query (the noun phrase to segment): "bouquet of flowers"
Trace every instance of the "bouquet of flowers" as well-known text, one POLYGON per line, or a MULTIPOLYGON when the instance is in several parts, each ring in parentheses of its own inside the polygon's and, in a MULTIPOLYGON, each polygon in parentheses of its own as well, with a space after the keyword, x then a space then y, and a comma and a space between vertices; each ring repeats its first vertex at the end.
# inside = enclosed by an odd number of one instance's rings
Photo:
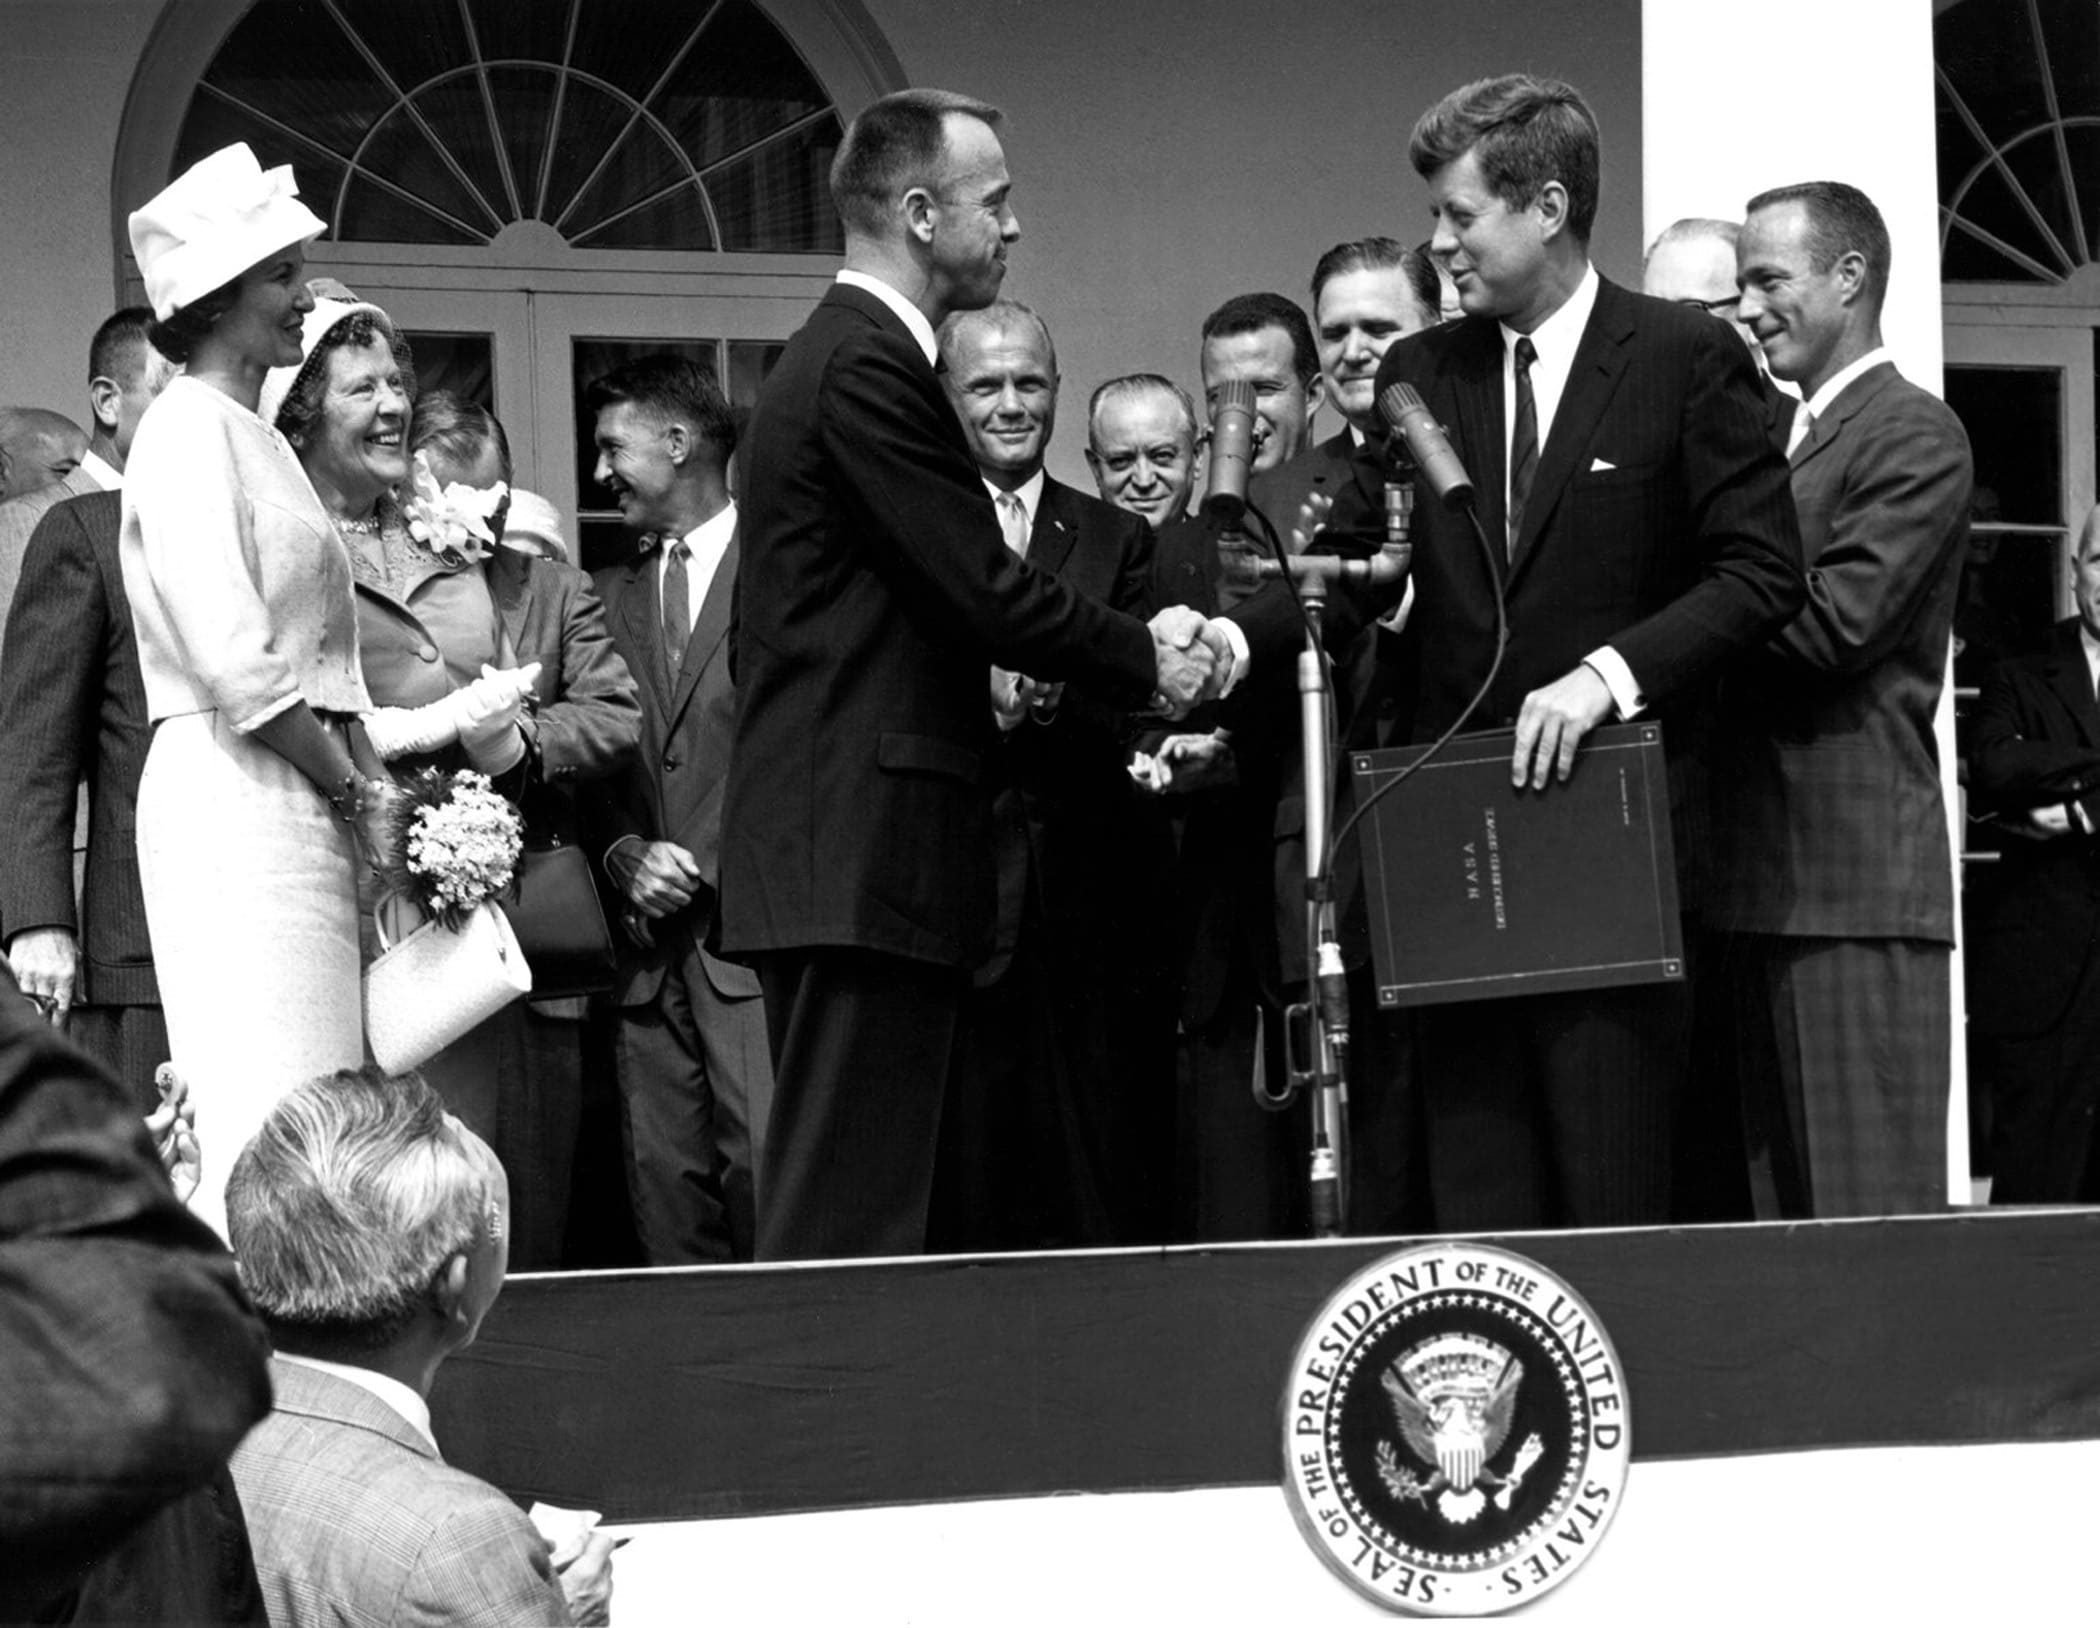
POLYGON ((411 495, 401 508, 411 536, 432 554, 451 563, 477 562, 486 557, 499 541, 492 527, 494 516, 509 499, 509 488, 504 481, 483 489, 454 481, 440 488, 425 451, 417 451, 411 465, 411 495))
POLYGON ((522 846, 522 824, 516 807, 493 789, 488 776, 468 769, 447 774, 431 768, 403 782, 391 816, 391 844, 381 878, 389 890, 417 905, 425 915, 456 933, 472 911, 510 889, 522 846))

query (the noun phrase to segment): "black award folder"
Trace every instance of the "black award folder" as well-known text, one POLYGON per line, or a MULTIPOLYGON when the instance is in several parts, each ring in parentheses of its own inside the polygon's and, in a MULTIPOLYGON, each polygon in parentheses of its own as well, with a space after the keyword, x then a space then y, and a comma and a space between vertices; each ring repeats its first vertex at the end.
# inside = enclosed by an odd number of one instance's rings
MULTIPOLYGON (((1381 1007, 1424 1005, 1680 979, 1685 973, 1660 726, 1638 722, 1598 728, 1584 740, 1569 780, 1537 791, 1511 787, 1512 730, 1457 737, 1368 810, 1359 824, 1374 967, 1381 1007)), ((1352 753, 1358 806, 1425 756, 1426 747, 1352 753)))

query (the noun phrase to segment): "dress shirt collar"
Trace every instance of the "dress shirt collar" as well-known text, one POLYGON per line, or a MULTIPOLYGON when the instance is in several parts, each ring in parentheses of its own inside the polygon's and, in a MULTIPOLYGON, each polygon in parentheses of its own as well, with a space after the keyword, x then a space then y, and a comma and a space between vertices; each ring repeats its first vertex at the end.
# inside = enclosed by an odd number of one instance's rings
POLYGON ((1892 352, 1885 346, 1878 346, 1846 366, 1824 383, 1806 403, 1811 414, 1820 419, 1831 407, 1846 387, 1873 367, 1893 360, 1892 352))
MULTIPOLYGON (((1046 470, 1039 468, 1027 481, 1013 490, 1013 495, 1019 499, 1026 514, 1031 535, 1035 526, 1039 507, 1045 487, 1046 470)), ((987 479, 984 483, 996 506, 1004 490, 987 479)))
POLYGON ((2089 677, 2096 691, 2100 693, 2100 642, 2081 622, 2079 626, 2079 639, 2086 663, 2089 677))
MULTIPOLYGON (((686 533, 683 538, 695 560, 718 556, 726 550, 737 525, 737 511, 735 503, 731 501, 715 514, 686 533)), ((677 539, 666 539, 666 549, 669 542, 677 539)))
POLYGON ((371 1369, 277 1351, 276 1360, 334 1376, 365 1390, 402 1418, 436 1451, 427 1401, 408 1386, 390 1376, 371 1369))
POLYGON ((106 492, 121 491, 123 487, 123 474, 90 449, 80 461, 79 472, 100 490, 106 492))
POLYGON ((868 292, 879 299, 900 318, 918 344, 931 367, 937 360, 937 342, 933 327, 924 314, 895 288, 878 278, 850 269, 842 268, 836 275, 836 282, 868 292))
MULTIPOLYGON (((1569 298, 1529 335, 1540 358, 1564 376, 1590 318, 1597 296, 1599 280, 1593 266, 1586 265, 1583 276, 1569 298)), ((1525 337, 1506 323, 1499 323, 1506 356, 1513 358, 1517 339, 1525 337)), ((1540 425, 1542 441, 1545 426, 1540 425)))

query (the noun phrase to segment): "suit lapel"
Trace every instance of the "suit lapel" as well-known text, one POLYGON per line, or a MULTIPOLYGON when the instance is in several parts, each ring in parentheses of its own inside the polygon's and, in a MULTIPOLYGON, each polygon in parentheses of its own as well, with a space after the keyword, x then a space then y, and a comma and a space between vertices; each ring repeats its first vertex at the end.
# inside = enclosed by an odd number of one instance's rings
POLYGON ((1067 511, 1062 489, 1056 482, 1046 480, 1029 544, 1027 562, 1048 574, 1056 575, 1062 572, 1076 542, 1076 530, 1067 511))
POLYGON ((670 683, 662 646, 657 559, 654 548, 630 562, 625 588, 620 595, 617 615, 633 647, 646 653, 647 659, 640 663, 660 708, 668 711, 670 703, 670 683))
POLYGON ((2081 745, 2100 748, 2100 702, 2096 702, 2094 686, 2077 625, 2075 622, 2058 635, 2052 647, 2048 675, 2048 687, 2063 704, 2075 722, 2081 745))
POLYGON ((531 608, 532 598, 529 563, 523 555, 500 549, 491 555, 485 568, 485 576, 497 609, 499 623, 506 648, 497 652, 498 663, 516 663, 518 651, 523 648, 523 630, 531 608))
POLYGON ((690 701, 701 676, 725 638, 730 622, 734 583, 740 548, 734 532, 713 576, 682 658, 679 677, 671 698, 668 730, 676 731, 678 720, 690 701))
POLYGON ((1595 304, 1572 359, 1568 377, 1541 453, 1514 552, 1511 577, 1522 572, 1581 459, 1589 451, 1597 428, 1626 367, 1625 344, 1635 329, 1629 313, 1620 306, 1615 286, 1600 280, 1595 304))
POLYGON ((1893 363, 1881 363, 1851 382, 1823 413, 1813 419, 1810 432, 1790 458, 1790 468, 1798 470, 1818 456, 1838 438, 1847 422, 1878 395, 1898 375, 1893 363))
MULTIPOLYGON (((1449 394, 1457 409, 1455 429, 1459 437, 1462 461, 1475 480, 1481 524, 1491 541, 1507 534, 1507 452, 1502 372, 1503 355, 1499 325, 1491 319, 1470 319, 1466 345, 1454 347, 1447 365, 1454 385, 1449 394)), ((1503 548, 1489 549, 1498 579, 1506 574, 1503 548)))

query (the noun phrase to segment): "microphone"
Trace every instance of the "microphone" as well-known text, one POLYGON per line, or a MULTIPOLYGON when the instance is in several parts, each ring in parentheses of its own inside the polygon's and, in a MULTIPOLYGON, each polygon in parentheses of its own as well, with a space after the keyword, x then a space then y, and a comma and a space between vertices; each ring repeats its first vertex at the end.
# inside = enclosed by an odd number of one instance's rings
POLYGON ((1212 410, 1206 492, 1200 510, 1205 519, 1221 529, 1236 526, 1245 512, 1253 454, 1256 389, 1250 380, 1232 380, 1221 384, 1212 410))
POLYGON ((1474 486, 1441 426, 1437 424, 1416 388, 1398 381, 1378 393, 1376 410, 1390 433, 1400 436, 1432 491, 1448 509, 1458 510, 1474 503, 1474 486))

